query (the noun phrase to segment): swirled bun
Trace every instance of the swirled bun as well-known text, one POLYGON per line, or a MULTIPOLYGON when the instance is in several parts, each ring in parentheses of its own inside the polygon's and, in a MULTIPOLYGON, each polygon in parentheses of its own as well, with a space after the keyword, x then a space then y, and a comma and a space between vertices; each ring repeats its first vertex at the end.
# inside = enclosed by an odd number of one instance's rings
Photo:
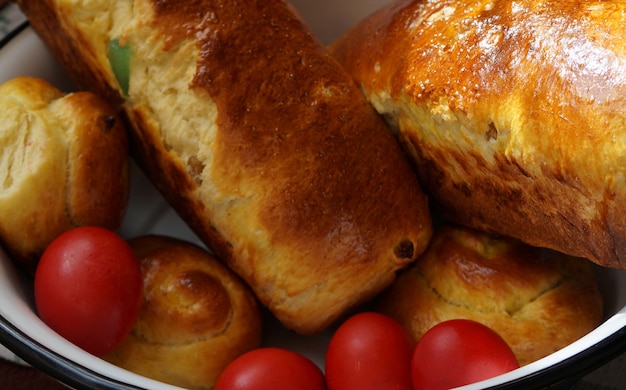
POLYGON ((130 335, 115 352, 105 357, 107 361, 136 373, 167 383, 191 389, 211 389, 218 376, 227 364, 243 353, 259 346, 261 341, 262 321, 256 299, 246 285, 232 272, 205 250, 190 243, 169 237, 151 235, 134 238, 128 241, 140 260, 144 281, 144 300, 138 321, 130 335))
POLYGON ((129 190, 129 158, 127 133, 122 121, 110 105, 91 92, 78 92, 66 95, 44 80, 30 77, 17 77, 0 85, 0 216, 0 240, 15 262, 29 272, 33 272, 40 255, 52 240, 65 231, 77 226, 94 225, 114 230, 120 226, 126 210, 129 190))
POLYGON ((626 268, 626 165, 623 160, 626 128, 626 1, 489 0, 397 0, 367 18, 332 45, 331 52, 354 78, 370 101, 394 128, 414 161, 423 186, 433 202, 439 204, 448 219, 467 226, 518 238, 531 245, 549 248, 574 256, 586 258, 605 266, 626 268))
POLYGON ((504 338, 511 347, 522 365, 535 361, 571 343, 595 328, 602 321, 603 303, 591 264, 587 259, 575 258, 552 251, 528 246, 516 240, 454 226, 445 226, 438 230, 427 252, 408 270, 399 276, 395 284, 377 299, 377 309, 399 320, 417 340, 435 324, 449 319, 464 318, 475 320, 492 328, 504 338))

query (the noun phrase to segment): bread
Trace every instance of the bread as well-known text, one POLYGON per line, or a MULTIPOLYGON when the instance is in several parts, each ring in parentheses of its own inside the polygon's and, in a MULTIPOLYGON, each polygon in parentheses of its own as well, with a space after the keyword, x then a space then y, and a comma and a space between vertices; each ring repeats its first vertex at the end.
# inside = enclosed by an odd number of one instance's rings
POLYGON ((243 353, 260 346, 262 331, 261 314, 254 295, 242 281, 224 265, 203 249, 185 241, 159 235, 148 235, 130 239, 129 243, 140 261, 144 283, 144 297, 138 321, 128 338, 111 354, 104 357, 107 361, 134 372, 160 381, 190 389, 211 389, 218 376, 227 364, 243 353))
POLYGON ((532 245, 550 248, 612 267, 626 268, 626 191, 624 155, 626 126, 626 2, 562 1, 538 1, 446 0, 437 2, 417 1, 397 1, 372 15, 332 44, 330 51, 348 71, 380 114, 385 116, 414 162, 425 191, 448 219, 474 228, 516 237, 532 245))
POLYGON ((378 297, 375 304, 376 309, 397 319, 417 341, 426 331, 439 322, 460 318, 475 320, 488 326, 500 334, 511 347, 521 365, 528 364, 562 348, 588 333, 601 323, 603 318, 603 302, 591 263, 585 259, 571 257, 554 251, 528 246, 515 239, 493 235, 454 225, 445 225, 438 229, 428 250, 405 272, 400 275, 394 285, 378 297))
POLYGON ((0 123, 0 184, 0 239, 14 261, 22 268, 30 273, 34 272, 40 254, 55 237, 74 226, 95 225, 114 230, 121 224, 127 205, 129 186, 129 163, 127 134, 122 122, 112 107, 92 93, 80 92, 65 95, 52 85, 38 78, 18 77, 0 84, 0 104, 2 116, 0 123))
POLYGON ((410 263, 427 247, 432 231, 427 201, 409 162, 392 135, 344 70, 333 60, 294 11, 284 1, 180 1, 175 3, 150 0, 105 1, 21 0, 20 5, 35 29, 81 87, 91 89, 121 104, 131 126, 133 156, 173 207, 208 246, 251 286, 258 298, 287 327, 301 334, 319 333, 348 310, 373 297, 393 281, 396 271, 410 263), (112 50, 118 58, 128 55, 129 83, 127 92, 123 74, 119 85, 107 57, 109 42, 125 48, 112 50))

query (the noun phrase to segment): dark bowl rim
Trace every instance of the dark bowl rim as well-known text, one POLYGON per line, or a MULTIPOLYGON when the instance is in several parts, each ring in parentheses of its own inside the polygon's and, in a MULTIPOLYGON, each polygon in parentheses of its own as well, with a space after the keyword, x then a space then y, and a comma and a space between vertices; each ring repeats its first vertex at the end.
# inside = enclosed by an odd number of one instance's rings
POLYGON ((13 39, 21 33, 30 26, 29 22, 28 21, 24 21, 17 26, 0 39, 0 49, 1 49, 13 39))
MULTIPOLYGON (((137 390, 142 388, 109 378, 55 352, 35 340, 19 329, 0 314, 0 342, 6 347, 27 363, 75 389, 137 390)), ((523 390, 567 387, 585 375, 622 354, 626 349, 626 325, 594 345, 572 356, 553 365, 508 382, 490 387, 489 389, 523 390)))
POLYGON ((135 390, 142 388, 109 378, 61 355, 38 342, 19 329, 3 316, 0 314, 0 342, 17 356, 30 365, 53 377, 71 388, 78 389, 135 390))

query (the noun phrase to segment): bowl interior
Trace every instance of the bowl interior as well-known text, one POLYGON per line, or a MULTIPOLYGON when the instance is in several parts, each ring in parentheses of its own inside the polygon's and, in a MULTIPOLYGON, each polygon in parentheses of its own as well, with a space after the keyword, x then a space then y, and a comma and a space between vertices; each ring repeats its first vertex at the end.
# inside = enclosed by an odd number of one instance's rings
MULTIPOLYGON (((149 388, 155 390, 176 388, 123 370, 83 351, 56 334, 39 319, 34 310, 31 281, 18 272, 4 253, 0 253, 0 319, 2 341, 27 362, 41 368, 74 387, 97 385, 102 388, 149 388)), ((548 383, 561 377, 580 375, 612 357, 625 346, 625 338, 622 334, 626 324, 626 271, 596 267, 598 278, 605 300, 606 321, 591 333, 565 348, 545 358, 509 373, 478 384, 468 385, 464 389, 474 389, 492 386, 528 388, 528 382, 541 378, 548 383)), ((125 238, 149 233, 170 235, 202 245, 195 235, 169 206, 142 173, 133 164, 131 179, 132 185, 128 213, 120 232, 125 238)), ((0 49, 0 83, 18 75, 30 75, 44 78, 66 92, 74 88, 66 74, 50 55, 33 30, 26 26, 0 49)), ((323 0, 327 5, 301 0, 296 0, 292 3, 310 23, 314 31, 326 42, 330 42, 357 20, 388 1, 373 1, 323 0), (338 12, 329 16, 320 10, 334 9, 338 12)), ((323 368, 325 350, 332 330, 315 337, 300 337, 286 330, 269 317, 265 344, 284 347, 303 353, 323 368)))

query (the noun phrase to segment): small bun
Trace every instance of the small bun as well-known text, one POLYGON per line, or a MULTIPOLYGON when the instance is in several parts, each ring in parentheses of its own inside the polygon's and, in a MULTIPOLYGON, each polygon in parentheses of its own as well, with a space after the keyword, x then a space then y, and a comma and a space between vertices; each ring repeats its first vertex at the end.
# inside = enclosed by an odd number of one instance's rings
POLYGON ((115 231, 120 225, 126 210, 129 190, 129 164, 127 132, 121 120, 111 106, 90 92, 78 92, 66 95, 44 80, 30 77, 17 77, 0 85, 0 106, 3 110, 0 125, 0 212, 0 237, 5 248, 20 267, 33 273, 39 257, 52 240, 65 231, 77 226, 94 225, 115 231))
POLYGON ((246 286, 226 267, 206 251, 192 244, 177 239, 159 236, 142 236, 128 241, 140 260, 144 281, 144 300, 138 322, 128 338, 115 352, 104 358, 110 362, 134 372, 157 380, 191 389, 211 389, 218 376, 227 364, 243 353, 260 346, 262 330, 261 315, 255 298, 246 286))
POLYGON ((458 318, 472 319, 490 327, 502 336, 512 348, 522 366, 537 360, 571 343, 595 328, 602 320, 603 304, 590 261, 564 255, 553 251, 532 247, 515 240, 455 226, 444 226, 438 230, 427 252, 408 270, 399 276, 395 284, 377 299, 377 309, 399 320, 417 340, 434 325, 443 321, 458 318))

